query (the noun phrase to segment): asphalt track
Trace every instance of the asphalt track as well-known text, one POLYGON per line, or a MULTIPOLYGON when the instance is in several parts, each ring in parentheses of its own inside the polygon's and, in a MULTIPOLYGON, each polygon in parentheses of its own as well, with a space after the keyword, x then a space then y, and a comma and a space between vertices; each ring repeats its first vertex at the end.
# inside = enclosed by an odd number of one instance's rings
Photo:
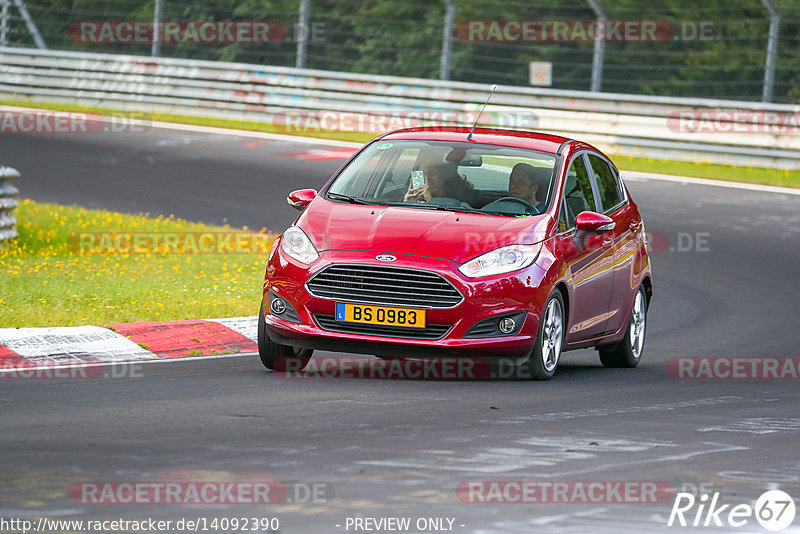
POLYGON ((214 224, 228 224, 281 231, 292 222, 296 212, 287 208, 285 193, 301 187, 321 188, 343 159, 299 160, 290 155, 322 148, 293 142, 147 128, 142 133, 34 135, 16 134, 0 134, 0 160, 3 165, 17 168, 23 175, 18 184, 26 197, 39 201, 78 205, 124 212, 169 215, 214 224))
MULTIPOLYGON (((281 532, 320 533, 345 532, 347 517, 454 518, 452 533, 549 532, 766 532, 753 518, 743 527, 666 527, 673 501, 650 503, 559 503, 493 504, 460 502, 454 490, 464 481, 664 481, 674 488, 719 494, 720 504, 753 504, 766 489, 783 489, 800 504, 800 425, 798 380, 692 380, 671 378, 666 363, 676 357, 797 357, 800 341, 798 292, 800 251, 800 197, 723 188, 640 180, 627 182, 661 251, 652 253, 656 291, 650 312, 644 359, 636 370, 603 369, 593 350, 568 353, 551 381, 485 380, 289 379, 265 372, 254 355, 138 365, 134 377, 87 380, 0 380, 0 516, 96 519, 279 517, 281 532), (268 476, 289 486, 297 482, 326 484, 327 499, 256 506, 94 505, 71 501, 67 489, 84 481, 242 480, 268 476)), ((286 155, 316 148, 293 143, 151 129, 141 134, 0 136, 0 161, 22 170, 21 191, 33 200, 175 215, 189 219, 282 230, 296 214, 285 203, 285 193, 294 188, 320 186, 341 160, 305 161, 286 155)), ((800 532, 799 518, 785 532, 800 532)))

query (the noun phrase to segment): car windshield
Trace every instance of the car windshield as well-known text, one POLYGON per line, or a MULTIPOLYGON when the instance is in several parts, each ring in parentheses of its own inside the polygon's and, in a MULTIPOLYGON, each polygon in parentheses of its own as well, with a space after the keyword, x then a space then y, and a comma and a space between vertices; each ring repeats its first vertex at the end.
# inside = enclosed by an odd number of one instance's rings
POLYGON ((327 198, 337 201, 401 206, 416 209, 440 209, 497 215, 516 216, 535 215, 546 211, 554 195, 554 169, 556 158, 551 154, 526 149, 462 142, 402 140, 389 142, 378 141, 370 145, 341 172, 328 191, 327 198))

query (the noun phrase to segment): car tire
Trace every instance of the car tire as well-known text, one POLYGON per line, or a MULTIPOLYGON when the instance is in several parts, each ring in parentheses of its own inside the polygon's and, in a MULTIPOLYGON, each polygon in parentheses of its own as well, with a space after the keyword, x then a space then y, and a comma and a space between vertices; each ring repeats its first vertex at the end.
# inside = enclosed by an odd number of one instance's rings
POLYGON ((640 361, 643 352, 646 330, 647 298, 641 285, 636 294, 624 338, 614 346, 599 348, 600 360, 604 367, 615 368, 635 368, 640 361))
POLYGON ((553 376, 557 367, 562 353, 566 320, 565 309, 561 293, 556 289, 549 297, 543 309, 535 343, 526 362, 521 365, 526 377, 533 380, 547 380, 553 376))
POLYGON ((307 365, 313 353, 313 349, 305 349, 279 344, 271 340, 267 332, 262 300, 259 312, 257 334, 258 350, 261 362, 267 369, 275 371, 285 371, 288 369, 295 371, 302 371, 307 365))

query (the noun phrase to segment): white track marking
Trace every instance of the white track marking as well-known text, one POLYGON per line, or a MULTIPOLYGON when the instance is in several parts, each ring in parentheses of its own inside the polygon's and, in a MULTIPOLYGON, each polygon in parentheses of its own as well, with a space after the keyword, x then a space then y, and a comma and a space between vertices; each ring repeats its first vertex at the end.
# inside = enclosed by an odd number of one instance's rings
MULTIPOLYGON (((253 138, 315 145, 360 148, 364 144, 344 141, 242 130, 155 121, 144 121, 132 119, 130 124, 173 130, 253 138)), ((791 195, 800 195, 800 189, 754 184, 696 178, 636 171, 622 171, 623 179, 628 179, 632 181, 651 180, 675 182, 685 184, 733 188, 737 189, 791 195)), ((36 112, 42 109, 7 106, 0 106, 0 110, 5 111, 36 112)))
POLYGON ((34 363, 38 363, 59 364, 80 361, 87 357, 92 357, 104 362, 116 362, 126 360, 136 360, 157 358, 158 357, 125 337, 109 329, 95 326, 78 326, 72 327, 22 328, 8 328, 0 329, 0 343, 34 363))
POLYGON ((759 435, 783 432, 795 432, 800 431, 800 418, 794 418, 785 417, 781 418, 749 418, 727 424, 696 429, 701 432, 728 432, 747 433, 759 435))
POLYGON ((213 319, 207 320, 221 324, 226 327, 255 342, 257 342, 257 325, 258 319, 257 315, 252 317, 239 317, 229 318, 213 319))
POLYGON ((623 180, 638 181, 647 181, 652 180, 673 182, 690 185, 712 186, 770 193, 794 195, 800 196, 800 189, 754 184, 697 178, 633 171, 628 171, 620 170, 623 180))

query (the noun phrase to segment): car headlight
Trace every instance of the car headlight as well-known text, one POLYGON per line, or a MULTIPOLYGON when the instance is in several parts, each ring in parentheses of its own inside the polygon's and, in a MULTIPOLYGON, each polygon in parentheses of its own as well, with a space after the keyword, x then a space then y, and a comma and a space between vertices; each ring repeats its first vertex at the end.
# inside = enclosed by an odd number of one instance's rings
POLYGON ((479 256, 459 266, 459 271, 467 277, 474 278, 506 273, 521 269, 530 265, 537 257, 542 245, 539 243, 534 245, 513 245, 502 247, 479 256))
POLYGON ((281 249, 285 254, 298 261, 305 264, 309 264, 315 261, 319 256, 319 254, 309 237, 305 234, 303 230, 296 226, 292 226, 285 231, 281 239, 281 249))

